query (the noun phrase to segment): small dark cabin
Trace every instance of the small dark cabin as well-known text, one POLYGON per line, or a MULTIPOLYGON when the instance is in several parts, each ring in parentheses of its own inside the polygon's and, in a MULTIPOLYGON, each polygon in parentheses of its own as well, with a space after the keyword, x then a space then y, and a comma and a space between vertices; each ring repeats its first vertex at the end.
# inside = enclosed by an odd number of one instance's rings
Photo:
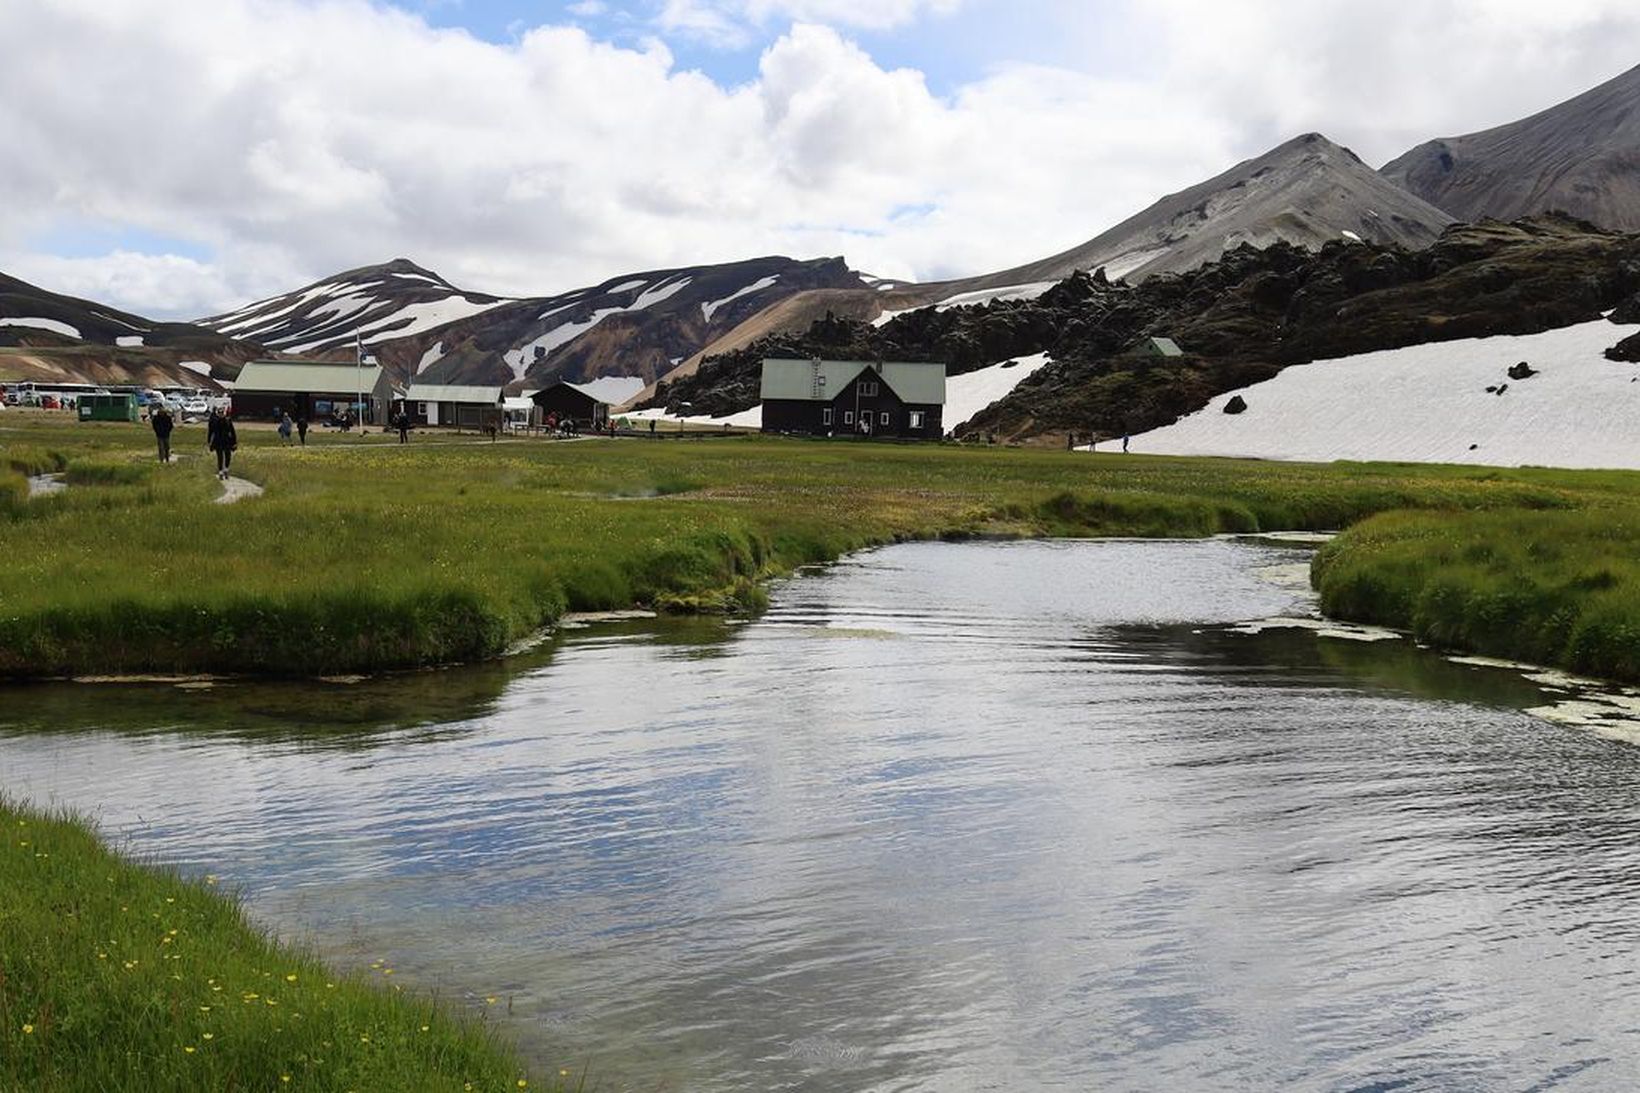
POLYGON ((544 421, 549 414, 556 413, 558 420, 573 419, 581 428, 600 429, 608 422, 610 405, 599 399, 583 386, 564 381, 560 381, 533 393, 530 397, 538 409, 540 418, 544 421))
POLYGON ((943 434, 942 416, 945 399, 945 364, 937 362, 878 362, 807 360, 769 358, 761 363, 762 430, 766 432, 826 436, 841 435, 938 440, 943 434))

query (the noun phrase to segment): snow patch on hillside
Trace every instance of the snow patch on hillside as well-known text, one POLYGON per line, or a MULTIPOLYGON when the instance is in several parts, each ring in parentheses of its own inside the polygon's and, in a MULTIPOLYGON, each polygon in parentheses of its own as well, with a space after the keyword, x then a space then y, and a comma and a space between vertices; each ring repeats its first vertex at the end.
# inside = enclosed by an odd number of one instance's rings
POLYGON ((207 377, 211 375, 211 367, 208 362, 196 360, 183 360, 178 362, 180 367, 207 377))
POLYGON ((701 304, 704 319, 709 323, 716 311, 735 300, 761 291, 774 285, 779 280, 779 275, 772 275, 760 279, 721 299, 701 304))
POLYGON ((424 352, 413 373, 418 375, 432 364, 441 359, 444 354, 444 345, 442 339, 424 352))
POLYGON ((717 427, 760 429, 762 424, 762 406, 758 405, 723 417, 675 415, 658 408, 645 409, 617 415, 617 418, 625 418, 633 422, 645 422, 654 418, 664 428, 664 423, 717 427))
POLYGON ((637 279, 623 282, 608 289, 606 292, 611 295, 634 290, 645 287, 648 283, 645 279, 637 279))
POLYGON ((549 357, 557 349, 593 327, 610 315, 621 313, 629 309, 618 307, 596 310, 588 320, 563 323, 521 346, 503 353, 503 358, 513 373, 515 380, 523 377, 528 368, 536 359, 536 348, 542 349, 541 358, 549 357))
POLYGON ((115 340, 116 346, 124 348, 128 348, 143 347, 145 338, 141 335, 127 335, 125 336, 117 336, 115 340))
POLYGON ((1375 460, 1640 469, 1640 367, 1604 360, 1603 351, 1625 335, 1626 329, 1600 320, 1542 333, 1433 343, 1292 366, 1268 381, 1214 398, 1206 408, 1170 426, 1132 437, 1132 451, 1161 454, 1245 456, 1308 461, 1375 460), (1541 373, 1523 380, 1509 380, 1505 370, 1522 360, 1541 373), (1234 416, 1222 412, 1234 393, 1243 396, 1248 409, 1234 416), (1502 395, 1484 390, 1508 384, 1502 395))
POLYGON ((674 281, 646 291, 635 300, 631 306, 631 310, 642 310, 667 299, 679 292, 690 284, 693 278, 689 276, 684 276, 674 281))
POLYGON ((488 311, 509 300, 474 301, 462 296, 452 296, 443 300, 408 304, 384 319, 374 320, 360 332, 367 341, 378 334, 396 338, 421 333, 439 326, 488 311), (401 326, 394 325, 407 319, 409 324, 401 326))
POLYGON ((1116 281, 1151 261, 1164 255, 1169 251, 1165 246, 1124 253, 1099 266, 1104 269, 1107 280, 1116 281))
POLYGON ((67 323, 55 320, 42 318, 28 318, 0 318, 0 327, 10 326, 25 327, 61 334, 77 339, 83 339, 77 328, 67 323))
POLYGON ((975 305, 1001 301, 1035 300, 1055 285, 1058 281, 1044 281, 977 290, 958 294, 943 300, 934 305, 939 311, 954 307, 975 305))
POLYGON ((1024 379, 1048 363, 1048 353, 1041 353, 993 365, 961 375, 948 377, 946 381, 946 400, 942 417, 944 430, 949 433, 964 424, 985 408, 1007 395, 1024 379))

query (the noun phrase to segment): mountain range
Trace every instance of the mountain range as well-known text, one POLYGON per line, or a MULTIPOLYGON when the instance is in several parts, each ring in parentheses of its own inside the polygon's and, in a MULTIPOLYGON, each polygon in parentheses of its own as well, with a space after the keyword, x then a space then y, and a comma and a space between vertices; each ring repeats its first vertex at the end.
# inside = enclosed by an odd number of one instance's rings
MULTIPOLYGON (((149 379, 208 372, 227 382, 247 358, 273 354, 348 360, 361 340, 397 381, 503 383, 515 390, 553 381, 620 380, 620 391, 653 402, 658 380, 678 392, 703 363, 830 320, 893 325, 918 308, 942 312, 1039 297, 1078 272, 1100 271, 1100 283, 1174 278, 1250 248, 1319 252, 1334 244, 1417 251, 1441 240, 1453 224, 1563 210, 1605 229, 1640 231, 1640 67, 1530 118, 1474 134, 1425 142, 1375 172, 1350 150, 1309 132, 1156 203, 1085 242, 1042 260, 970 278, 918 284, 884 282, 852 270, 841 257, 803 260, 780 257, 634 273, 552 296, 508 298, 463 289, 406 259, 356 269, 195 323, 159 323, 0 277, 0 369, 29 378, 149 379)), ((953 372, 993 363, 985 347, 966 347, 953 372)))

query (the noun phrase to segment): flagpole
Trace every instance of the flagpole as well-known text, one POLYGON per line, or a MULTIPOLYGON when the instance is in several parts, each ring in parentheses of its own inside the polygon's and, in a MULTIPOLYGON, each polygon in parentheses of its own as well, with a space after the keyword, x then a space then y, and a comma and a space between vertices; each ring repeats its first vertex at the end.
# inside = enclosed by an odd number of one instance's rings
POLYGON ((362 370, 364 351, 361 332, 356 331, 356 394, 360 417, 360 435, 364 434, 365 430, 364 423, 364 409, 362 395, 362 370))

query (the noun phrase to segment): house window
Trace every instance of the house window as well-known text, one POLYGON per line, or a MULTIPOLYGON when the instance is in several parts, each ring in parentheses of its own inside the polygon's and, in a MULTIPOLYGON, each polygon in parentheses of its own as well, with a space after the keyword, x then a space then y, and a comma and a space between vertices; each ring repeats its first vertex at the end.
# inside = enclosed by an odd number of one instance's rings
POLYGON ((418 403, 418 415, 424 417, 427 415, 427 404, 424 400, 418 403))
POLYGON ((833 424, 833 410, 830 406, 822 409, 822 425, 829 426, 833 424))
POLYGON ((890 416, 889 412, 885 411, 880 413, 880 425, 885 427, 890 424, 890 416))
POLYGON ((924 413, 921 411, 909 411, 908 416, 908 423, 910 428, 914 430, 921 430, 924 426, 924 413))
POLYGON ((879 386, 877 382, 873 381, 862 381, 859 385, 859 394, 863 397, 869 397, 876 396, 879 392, 879 386))
POLYGON ((850 410, 845 410, 843 417, 843 425, 852 425, 854 422, 854 412, 850 410))

